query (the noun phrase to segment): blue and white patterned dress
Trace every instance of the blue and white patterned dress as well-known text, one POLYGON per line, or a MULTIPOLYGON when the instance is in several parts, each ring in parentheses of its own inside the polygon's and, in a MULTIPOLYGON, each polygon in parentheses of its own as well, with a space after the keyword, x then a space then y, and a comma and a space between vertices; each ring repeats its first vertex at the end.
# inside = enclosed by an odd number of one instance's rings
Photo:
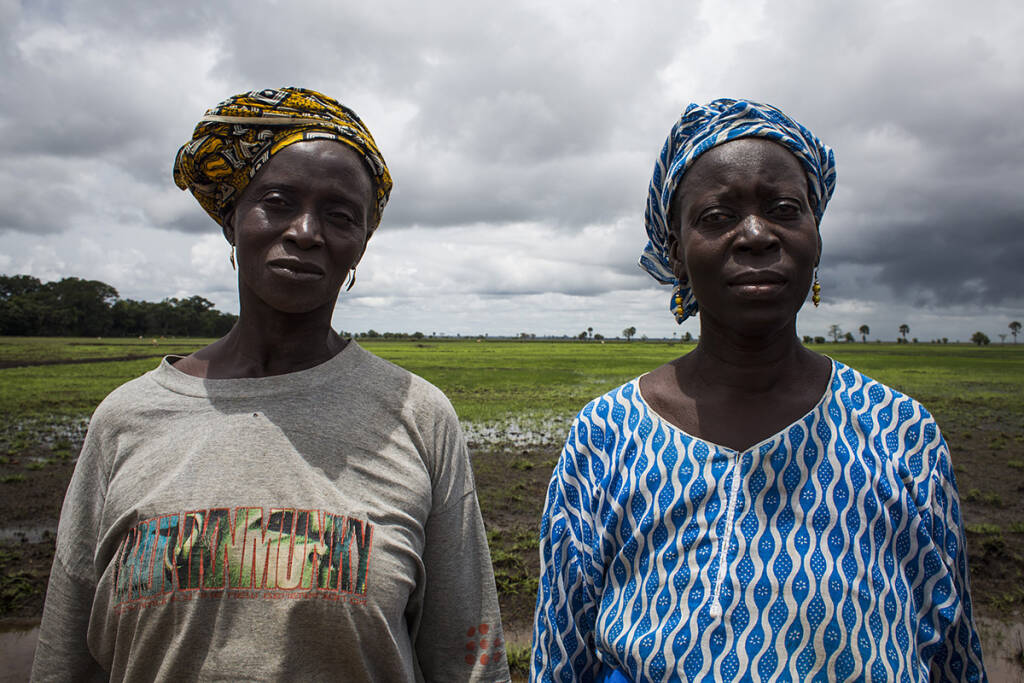
POLYGON ((541 576, 536 617, 531 678, 535 681, 589 681, 611 668, 636 681, 703 680, 799 681, 816 680, 928 681, 930 670, 941 680, 984 680, 981 646, 973 621, 958 495, 946 444, 934 420, 919 403, 834 360, 830 385, 820 402, 804 418, 741 453, 691 436, 664 420, 642 399, 638 378, 589 403, 576 419, 550 484, 541 529, 541 576))

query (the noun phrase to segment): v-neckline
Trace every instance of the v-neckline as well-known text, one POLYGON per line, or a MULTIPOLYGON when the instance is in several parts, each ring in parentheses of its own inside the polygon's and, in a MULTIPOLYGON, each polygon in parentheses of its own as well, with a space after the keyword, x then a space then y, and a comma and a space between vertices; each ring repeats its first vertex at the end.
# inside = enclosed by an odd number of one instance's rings
POLYGON ((649 413, 669 429, 690 439, 707 444, 716 450, 736 454, 743 454, 754 451, 780 437, 797 425, 803 422, 810 416, 820 411, 832 393, 835 380, 838 374, 839 362, 827 356, 830 363, 830 375, 823 394, 809 410, 779 430, 744 449, 735 449, 692 434, 674 423, 657 411, 643 395, 640 385, 640 380, 649 373, 640 376, 632 380, 638 400, 642 403, 649 413))

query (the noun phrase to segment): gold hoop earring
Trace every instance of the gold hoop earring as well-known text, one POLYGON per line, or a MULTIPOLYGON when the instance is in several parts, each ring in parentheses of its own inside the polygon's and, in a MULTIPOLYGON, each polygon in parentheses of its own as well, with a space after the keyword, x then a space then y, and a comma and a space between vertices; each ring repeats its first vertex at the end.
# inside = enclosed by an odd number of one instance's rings
POLYGON ((231 248, 229 258, 233 271, 237 270, 236 266, 235 255, 235 245, 231 243, 231 248))
POLYGON ((820 293, 821 289, 821 286, 819 282, 817 268, 815 268, 814 275, 814 281, 812 287, 812 302, 815 307, 819 306, 821 299, 820 293))

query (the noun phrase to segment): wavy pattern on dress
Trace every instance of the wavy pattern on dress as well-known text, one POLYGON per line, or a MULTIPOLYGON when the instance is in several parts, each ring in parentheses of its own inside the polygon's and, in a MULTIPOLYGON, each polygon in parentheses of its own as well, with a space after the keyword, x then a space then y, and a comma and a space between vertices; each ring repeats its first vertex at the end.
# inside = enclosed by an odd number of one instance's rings
POLYGON ((540 548, 542 568, 535 623, 532 677, 533 681, 592 681, 604 667, 644 681, 844 681, 927 681, 931 672, 943 680, 985 680, 980 643, 973 623, 957 491, 946 445, 932 417, 915 401, 833 360, 831 383, 818 405, 787 428, 741 453, 692 437, 664 420, 643 401, 638 378, 589 403, 576 418, 552 477, 541 526, 540 548))

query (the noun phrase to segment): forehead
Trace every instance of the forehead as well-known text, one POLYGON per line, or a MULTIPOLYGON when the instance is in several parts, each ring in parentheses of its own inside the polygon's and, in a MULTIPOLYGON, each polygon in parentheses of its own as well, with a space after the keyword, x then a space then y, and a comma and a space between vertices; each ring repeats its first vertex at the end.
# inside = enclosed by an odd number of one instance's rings
POLYGON ((253 179, 251 186, 259 186, 281 182, 288 182, 302 188, 322 190, 346 190, 359 196, 369 195, 373 189, 373 184, 362 157, 353 149, 344 143, 333 140, 306 140, 289 145, 278 152, 268 160, 253 179))
POLYGON ((797 157, 781 145, 770 140, 759 138, 742 138, 716 146, 698 157, 684 175, 676 191, 676 199, 686 194, 726 187, 732 189, 754 189, 763 185, 781 186, 796 185, 806 193, 807 187, 806 173, 797 157))

